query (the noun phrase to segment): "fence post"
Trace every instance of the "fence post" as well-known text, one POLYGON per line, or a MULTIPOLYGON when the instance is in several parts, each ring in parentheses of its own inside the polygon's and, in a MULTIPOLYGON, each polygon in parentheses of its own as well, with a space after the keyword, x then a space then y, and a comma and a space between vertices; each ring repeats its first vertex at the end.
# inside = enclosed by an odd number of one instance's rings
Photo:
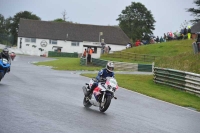
POLYGON ((154 69, 155 63, 153 61, 152 66, 152 73, 154 73, 154 69))

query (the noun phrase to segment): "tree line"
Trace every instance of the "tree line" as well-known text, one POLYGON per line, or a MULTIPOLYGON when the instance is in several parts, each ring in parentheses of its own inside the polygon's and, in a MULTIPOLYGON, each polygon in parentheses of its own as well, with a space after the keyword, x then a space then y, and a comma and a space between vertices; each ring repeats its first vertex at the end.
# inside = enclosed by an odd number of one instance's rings
MULTIPOLYGON (((149 39, 149 37, 153 34, 153 30, 155 30, 155 22, 156 22, 151 11, 146 8, 142 3, 138 2, 132 2, 131 5, 127 6, 121 13, 116 20, 119 21, 119 26, 131 40, 132 41, 134 41, 144 39, 149 39)), ((13 43, 11 44, 17 44, 18 31, 20 18, 30 19, 35 20, 41 20, 41 18, 31 12, 27 11, 23 11, 16 13, 13 17, 5 18, 1 13, 0 16, 0 44, 2 39, 2 38, 6 37, 9 38, 13 37, 13 43)), ((198 9, 190 8, 186 10, 194 15, 195 19, 196 20, 190 20, 195 23, 199 21, 200 11, 200 9, 198 9)), ((70 21, 66 21, 65 18, 66 12, 64 12, 63 16, 63 20, 62 18, 58 18, 52 21, 61 22, 68 22, 70 21)), ((200 0, 195 0, 194 2, 199 8, 200 6, 200 0)), ((74 23, 72 22, 70 22, 70 23, 74 23)))

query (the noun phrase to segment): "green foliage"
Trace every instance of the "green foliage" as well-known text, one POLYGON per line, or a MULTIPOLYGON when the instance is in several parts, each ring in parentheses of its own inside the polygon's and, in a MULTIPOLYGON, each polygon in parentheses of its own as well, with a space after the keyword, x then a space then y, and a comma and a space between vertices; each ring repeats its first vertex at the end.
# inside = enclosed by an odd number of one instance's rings
MULTIPOLYGON (((200 97, 194 95, 183 91, 166 86, 161 85, 159 84, 155 84, 153 81, 153 76, 151 75, 139 75, 121 74, 116 74, 115 76, 118 82, 119 86, 148 96, 152 97, 181 106, 194 108, 200 111, 200 97)), ((81 74, 81 75, 89 77, 94 77, 97 75, 95 74, 81 74)))
POLYGON ((30 13, 32 12, 26 11, 21 11, 23 12, 18 12, 12 19, 13 22, 10 24, 11 32, 10 30, 11 33, 14 37, 14 44, 18 43, 17 42, 18 33, 19 25, 20 18, 28 19, 37 20, 41 20, 40 17, 36 16, 37 15, 30 13))
POLYGON ((1 13, 0 16, 0 34, 4 34, 5 32, 5 19, 3 15, 1 13))
POLYGON ((55 22, 67 22, 61 18, 57 18, 59 19, 52 20, 55 22))
POLYGON ((200 0, 194 0, 194 2, 192 3, 197 4, 195 5, 199 8, 194 9, 196 8, 191 8, 187 9, 187 12, 191 12, 191 14, 196 18, 193 20, 191 20, 191 22, 196 23, 200 20, 199 18, 200 16, 200 0))
POLYGON ((0 15, 0 34, 3 35, 11 35, 9 33, 10 29, 10 25, 12 21, 12 18, 10 17, 6 19, 7 18, 3 18, 5 17, 1 14, 0 15))
POLYGON ((152 34, 152 32, 155 28, 154 27, 154 23, 157 21, 155 21, 151 12, 152 11, 147 10, 147 9, 144 5, 139 2, 132 2, 132 4, 131 5, 126 7, 124 11, 123 9, 121 14, 120 14, 118 19, 120 28, 126 33, 128 37, 132 39, 134 41, 138 39, 142 39, 143 35, 148 34, 152 34))
POLYGON ((6 19, 5 19, 3 15, 0 14, 0 43, 3 44, 9 45, 13 44, 13 39, 14 39, 12 35, 10 33, 10 27, 11 19, 13 18, 10 17, 6 19))

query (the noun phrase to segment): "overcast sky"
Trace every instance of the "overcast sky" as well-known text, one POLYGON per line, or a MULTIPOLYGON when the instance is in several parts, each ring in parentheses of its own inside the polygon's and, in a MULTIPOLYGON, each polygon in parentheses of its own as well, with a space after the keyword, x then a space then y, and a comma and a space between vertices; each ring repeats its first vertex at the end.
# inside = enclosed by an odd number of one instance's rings
MULTIPOLYGON (((68 19, 66 20, 83 24, 106 25, 117 25, 120 23, 116 20, 118 16, 125 7, 131 5, 132 0, 0 0, 0 12, 5 18, 12 17, 17 13, 21 11, 29 11, 38 16, 45 21, 53 20, 57 18, 62 18, 62 12, 66 9, 68 19)), ((180 29, 180 25, 186 20, 190 20, 194 18, 190 13, 186 12, 186 8, 196 7, 194 3, 193 5, 193 0, 134 0, 134 2, 140 2, 145 5, 148 10, 151 10, 155 20, 156 20, 154 34, 156 36, 163 36, 163 34, 170 31, 174 32, 180 29)))

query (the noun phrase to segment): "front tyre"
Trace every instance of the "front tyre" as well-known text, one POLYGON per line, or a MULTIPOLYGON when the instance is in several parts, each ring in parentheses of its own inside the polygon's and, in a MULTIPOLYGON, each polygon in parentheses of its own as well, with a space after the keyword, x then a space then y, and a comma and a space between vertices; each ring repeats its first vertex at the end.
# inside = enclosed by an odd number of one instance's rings
POLYGON ((104 103, 101 103, 99 109, 101 112, 105 112, 108 108, 110 106, 111 100, 112 99, 111 96, 106 96, 104 100, 104 103))
POLYGON ((88 98, 87 100, 85 96, 83 100, 83 105, 88 108, 92 106, 92 105, 89 101, 89 100, 88 98))

